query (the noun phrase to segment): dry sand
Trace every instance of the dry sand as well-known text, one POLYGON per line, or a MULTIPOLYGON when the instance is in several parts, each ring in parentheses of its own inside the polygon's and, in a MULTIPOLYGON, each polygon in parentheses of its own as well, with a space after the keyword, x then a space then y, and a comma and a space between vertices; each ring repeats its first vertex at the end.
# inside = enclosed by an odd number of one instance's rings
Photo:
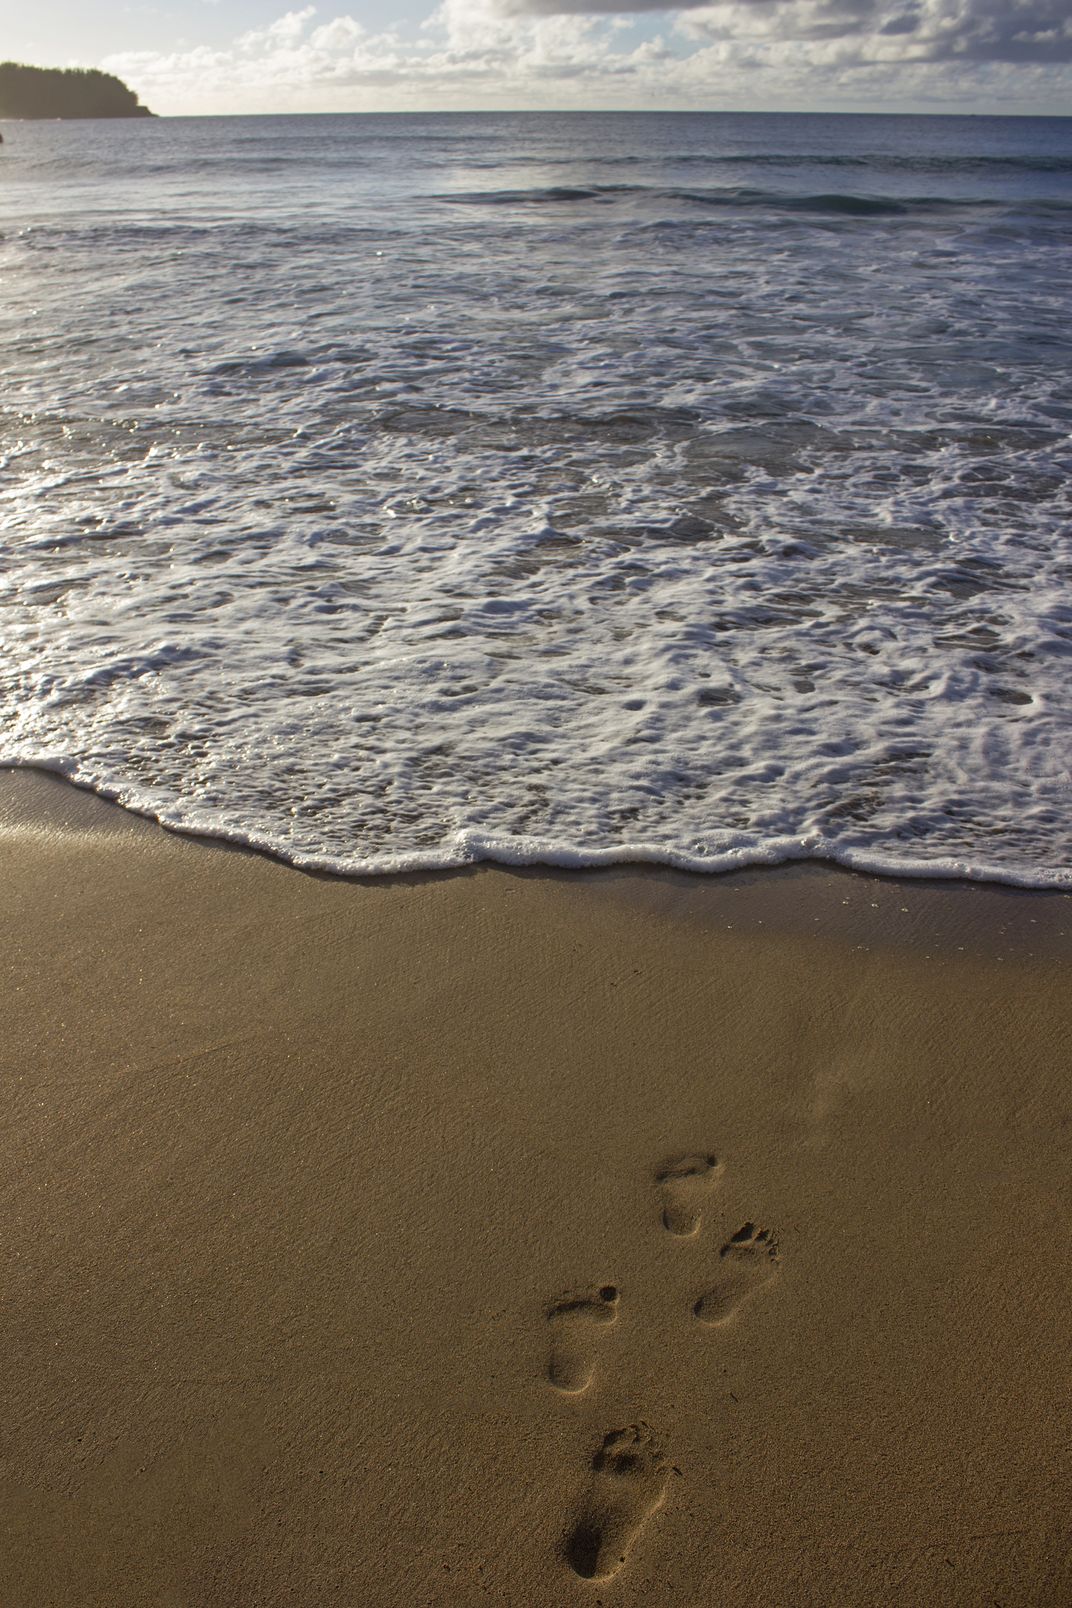
POLYGON ((167 1608, 468 1605, 762 1608, 1070 1605, 1070 898, 864 878, 815 866, 711 880, 632 870, 575 876, 481 868, 460 875, 352 883, 306 876, 264 858, 171 835, 46 777, 0 777, 5 931, 3 1157, 3 1608, 167 1608))

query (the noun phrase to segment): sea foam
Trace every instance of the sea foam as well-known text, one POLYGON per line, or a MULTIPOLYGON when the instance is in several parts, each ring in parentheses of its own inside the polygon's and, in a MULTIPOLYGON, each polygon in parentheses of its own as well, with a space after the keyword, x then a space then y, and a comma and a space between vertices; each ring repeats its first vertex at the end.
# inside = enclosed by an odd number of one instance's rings
POLYGON ((358 873, 452 866, 479 859, 578 866, 640 860, 708 871, 815 856, 874 871, 1072 887, 1068 430, 1070 163, 1053 134, 981 121, 930 149, 924 120, 808 119, 806 144, 784 119, 609 119, 587 119, 324 119, 173 122, 118 131, 20 127, 5 147, 2 464, 4 659, 0 680, 0 762, 47 766, 174 826, 248 842, 310 867, 358 873), (627 163, 638 178, 622 186, 606 176, 627 163))

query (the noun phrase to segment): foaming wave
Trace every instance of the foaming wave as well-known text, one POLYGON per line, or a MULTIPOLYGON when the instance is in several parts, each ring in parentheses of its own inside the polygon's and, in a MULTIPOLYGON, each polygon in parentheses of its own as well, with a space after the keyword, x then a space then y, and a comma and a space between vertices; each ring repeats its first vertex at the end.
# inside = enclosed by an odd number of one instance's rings
MULTIPOLYGON (((303 866, 359 874, 495 861, 572 866, 644 860, 699 871, 814 857, 877 871, 1070 887, 1069 561, 1067 205, 996 169, 978 197, 885 196, 858 160, 875 124, 828 126, 848 182, 801 167, 785 188, 681 186, 676 124, 596 119, 552 127, 494 119, 495 141, 436 147, 449 197, 428 198, 412 161, 385 158, 363 123, 341 120, 316 134, 337 156, 290 189, 255 161, 279 144, 273 123, 154 129, 151 160, 175 170, 129 188, 105 160, 97 186, 24 185, 2 256, 1 563, 0 762, 48 767, 177 828, 246 842, 303 866), (466 203, 473 161, 499 149, 505 182, 466 203), (658 163, 654 128, 669 141, 658 183, 621 185, 624 159, 658 163), (538 187, 506 186, 537 155, 538 187), (571 155, 580 184, 552 185, 571 155)), ((86 136, 50 127, 18 134, 60 156, 86 136)), ((128 135, 93 132, 102 156, 134 150, 128 135)), ((690 136, 725 156, 706 121, 690 136)), ((929 127, 908 127, 912 160, 929 127)), ((1038 155, 1043 135, 1016 136, 1038 155)))
POLYGON ((639 840, 608 847, 531 836, 508 837, 471 830, 457 831, 435 848, 363 854, 359 851, 333 853, 297 848, 284 837, 230 820, 226 824, 188 799, 176 799, 169 808, 135 788, 103 783, 76 763, 36 760, 23 765, 8 763, 8 769, 32 768, 62 777, 169 829, 205 839, 232 843, 269 855, 302 870, 354 878, 450 871, 484 863, 514 867, 537 866, 578 871, 624 865, 649 865, 704 875, 809 861, 824 862, 866 874, 911 879, 975 881, 1026 889, 1051 890, 1072 889, 1072 867, 1022 867, 958 856, 925 858, 889 850, 862 847, 820 834, 752 839, 723 834, 701 853, 639 840))

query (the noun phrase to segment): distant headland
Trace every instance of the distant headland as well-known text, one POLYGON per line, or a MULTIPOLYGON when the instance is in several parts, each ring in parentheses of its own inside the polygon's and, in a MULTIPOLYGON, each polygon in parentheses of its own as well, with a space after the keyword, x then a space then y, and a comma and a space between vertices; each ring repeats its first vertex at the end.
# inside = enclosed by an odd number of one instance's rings
POLYGON ((95 69, 53 69, 3 62, 0 66, 0 119, 27 119, 145 117, 154 115, 119 78, 95 69))

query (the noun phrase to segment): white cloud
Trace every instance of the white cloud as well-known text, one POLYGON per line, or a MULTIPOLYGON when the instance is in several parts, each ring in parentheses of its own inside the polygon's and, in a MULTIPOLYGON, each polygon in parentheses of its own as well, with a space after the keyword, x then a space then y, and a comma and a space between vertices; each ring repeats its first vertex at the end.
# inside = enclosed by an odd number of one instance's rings
POLYGON ((349 16, 336 18, 328 24, 316 28, 311 35, 311 43, 314 49, 331 54, 345 53, 348 47, 352 47, 365 31, 362 25, 349 16))
POLYGON ((241 34, 226 48, 114 54, 100 64, 125 79, 153 109, 165 113, 559 107, 853 107, 966 106, 1041 110, 1057 106, 1070 81, 1063 41, 1072 34, 1066 19, 1056 19, 1066 0, 730 0, 674 7, 672 48, 661 38, 637 42, 625 13, 641 7, 602 0, 443 0, 417 31, 369 32, 349 13, 322 17, 313 5, 287 12, 268 26, 241 34))
POLYGON ((284 45, 291 45, 297 43, 309 22, 316 15, 316 8, 311 5, 300 11, 289 12, 262 30, 256 30, 245 34, 239 42, 246 48, 255 49, 265 43, 284 45))

